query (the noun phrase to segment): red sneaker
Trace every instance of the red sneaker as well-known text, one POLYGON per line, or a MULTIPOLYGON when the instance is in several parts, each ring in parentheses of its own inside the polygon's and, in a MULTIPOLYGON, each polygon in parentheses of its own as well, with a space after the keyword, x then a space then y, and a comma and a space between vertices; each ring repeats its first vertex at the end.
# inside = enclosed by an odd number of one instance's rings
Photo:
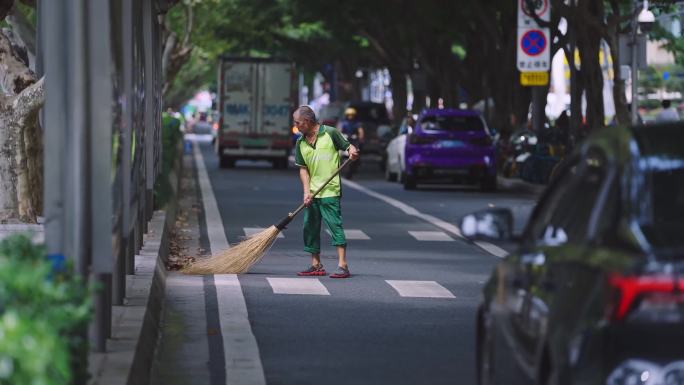
POLYGON ((332 275, 331 273, 330 278, 349 278, 351 275, 349 270, 348 267, 344 267, 338 266, 337 270, 332 275))
POLYGON ((297 273, 298 276, 326 276, 327 274, 322 264, 320 264, 316 266, 311 266, 307 269, 303 271, 297 273))

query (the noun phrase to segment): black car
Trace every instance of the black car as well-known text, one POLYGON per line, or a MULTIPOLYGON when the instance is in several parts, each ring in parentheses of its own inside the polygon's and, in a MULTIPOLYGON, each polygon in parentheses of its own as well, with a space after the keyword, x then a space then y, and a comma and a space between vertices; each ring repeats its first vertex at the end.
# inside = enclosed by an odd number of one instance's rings
MULTIPOLYGON (((589 137, 566 163, 539 201, 521 237, 517 238, 519 249, 499 262, 483 290, 484 297, 477 315, 477 355, 479 384, 570 384, 637 385, 684 384, 684 124, 628 128, 608 127, 589 137)), ((461 231, 470 239, 510 240, 512 217, 510 210, 498 208, 468 215, 461 220, 461 231)))

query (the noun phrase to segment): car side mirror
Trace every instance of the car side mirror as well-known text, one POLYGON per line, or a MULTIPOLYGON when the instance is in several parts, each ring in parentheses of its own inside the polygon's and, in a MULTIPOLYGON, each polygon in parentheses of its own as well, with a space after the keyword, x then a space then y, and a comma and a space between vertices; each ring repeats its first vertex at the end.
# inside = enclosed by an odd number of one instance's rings
POLYGON ((509 241, 513 241, 513 215, 511 210, 507 208, 491 208, 465 215, 460 222, 460 229, 463 236, 470 240, 484 240, 509 241))

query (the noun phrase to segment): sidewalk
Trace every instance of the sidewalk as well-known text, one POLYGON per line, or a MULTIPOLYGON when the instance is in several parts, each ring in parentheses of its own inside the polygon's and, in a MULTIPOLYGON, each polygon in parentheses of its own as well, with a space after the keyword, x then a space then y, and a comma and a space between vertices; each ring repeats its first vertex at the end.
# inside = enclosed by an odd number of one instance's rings
POLYGON ((532 194, 539 195, 546 189, 547 185, 537 184, 527 182, 517 178, 506 178, 498 175, 497 180, 499 187, 511 190, 521 191, 527 193, 532 194))

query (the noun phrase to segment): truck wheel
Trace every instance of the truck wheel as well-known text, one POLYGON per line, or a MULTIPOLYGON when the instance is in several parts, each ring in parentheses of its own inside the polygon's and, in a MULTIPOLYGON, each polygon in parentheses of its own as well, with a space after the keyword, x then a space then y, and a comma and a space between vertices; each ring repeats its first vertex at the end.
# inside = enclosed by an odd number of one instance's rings
POLYGON ((234 168, 235 166, 235 159, 221 154, 220 159, 220 168, 234 168))
POLYGON ((416 177, 415 176, 404 173, 403 178, 403 185, 405 190, 415 190, 417 185, 416 177))

